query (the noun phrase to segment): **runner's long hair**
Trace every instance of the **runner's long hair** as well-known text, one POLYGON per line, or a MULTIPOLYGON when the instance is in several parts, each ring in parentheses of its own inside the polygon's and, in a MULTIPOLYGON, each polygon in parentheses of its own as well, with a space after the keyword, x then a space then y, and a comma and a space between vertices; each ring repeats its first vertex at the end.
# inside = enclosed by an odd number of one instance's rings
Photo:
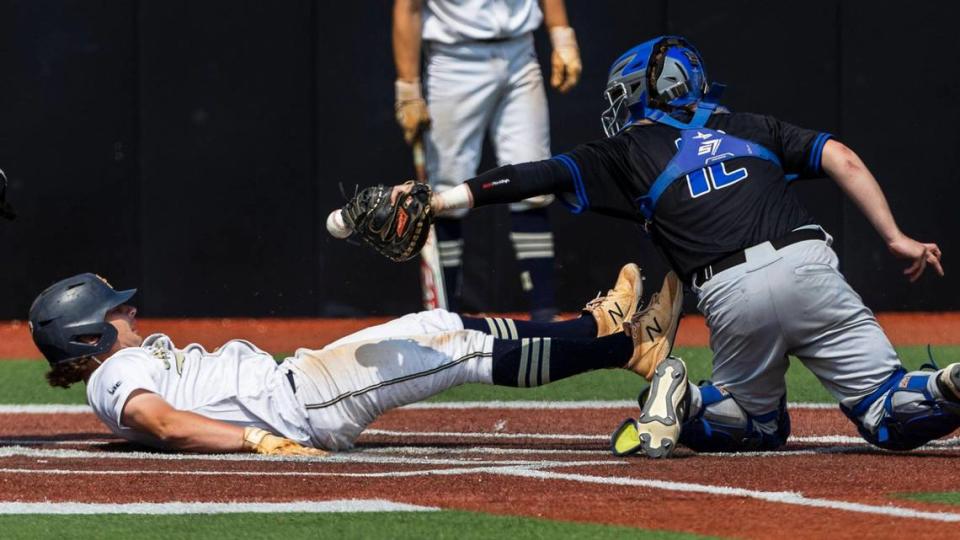
POLYGON ((97 360, 92 357, 85 357, 77 360, 58 363, 52 366, 50 370, 45 376, 49 385, 55 387, 69 388, 72 384, 83 381, 91 373, 97 368, 99 364, 97 360))

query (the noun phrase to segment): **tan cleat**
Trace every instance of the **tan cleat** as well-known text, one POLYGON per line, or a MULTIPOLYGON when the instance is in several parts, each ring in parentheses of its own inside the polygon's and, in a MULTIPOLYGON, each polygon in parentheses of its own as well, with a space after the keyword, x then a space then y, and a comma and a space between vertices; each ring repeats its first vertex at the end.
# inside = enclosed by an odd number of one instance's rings
POLYGON ((658 366, 670 353, 674 343, 682 308, 682 286, 676 274, 671 271, 667 275, 660 291, 651 297, 649 305, 641 311, 634 314, 623 326, 625 333, 633 338, 634 352, 626 367, 649 380, 651 380, 658 366))
POLYGON ((643 288, 641 269, 635 263, 628 263, 621 268, 614 288, 608 291, 605 296, 600 296, 588 302, 582 310, 593 315, 597 324, 597 337, 602 337, 621 331, 624 323, 632 317, 636 311, 642 296, 643 288))

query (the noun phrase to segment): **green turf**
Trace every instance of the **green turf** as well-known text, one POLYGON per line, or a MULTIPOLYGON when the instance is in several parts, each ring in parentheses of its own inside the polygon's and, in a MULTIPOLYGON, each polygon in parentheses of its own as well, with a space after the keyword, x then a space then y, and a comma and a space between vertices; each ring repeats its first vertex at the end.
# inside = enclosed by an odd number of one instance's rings
POLYGON ((949 504, 956 505, 960 505, 960 492, 933 492, 929 493, 915 493, 899 494, 898 497, 900 498, 924 502, 949 504))
POLYGON ((46 382, 44 375, 48 370, 48 362, 41 360, 8 360, 0 362, 0 404, 29 404, 34 403, 57 404, 86 404, 85 389, 83 384, 74 385, 68 389, 50 387, 46 382))
POLYGON ((185 538, 236 538, 289 540, 302 538, 371 539, 453 539, 462 540, 492 538, 529 539, 607 539, 614 540, 627 538, 662 539, 694 539, 707 537, 683 533, 642 530, 619 526, 563 522, 511 516, 498 516, 462 511, 436 512, 285 514, 256 514, 153 516, 102 515, 90 516, 0 516, 0 528, 3 538, 9 540, 19 539, 30 540, 43 538, 72 539, 135 538, 139 540, 167 540, 185 538))
MULTIPOLYGON (((513 400, 633 400, 646 383, 634 374, 620 370, 602 370, 560 381, 539 388, 527 389, 496 387, 485 385, 466 385, 452 389, 434 398, 434 401, 513 400)), ((34 403, 71 404, 86 403, 82 384, 67 390, 47 387, 43 375, 47 369, 46 362, 35 360, 9 360, 0 362, 0 404, 34 403)), ((799 361, 793 360, 787 375, 789 400, 801 402, 831 402, 832 399, 815 378, 799 361)), ((709 379, 711 354, 707 348, 679 348, 674 351, 686 360, 689 367, 691 380, 709 379)), ((925 346, 910 346, 897 348, 907 369, 915 369, 928 360, 925 346)), ((939 346, 934 348, 934 354, 941 366, 960 360, 960 346, 939 346)))

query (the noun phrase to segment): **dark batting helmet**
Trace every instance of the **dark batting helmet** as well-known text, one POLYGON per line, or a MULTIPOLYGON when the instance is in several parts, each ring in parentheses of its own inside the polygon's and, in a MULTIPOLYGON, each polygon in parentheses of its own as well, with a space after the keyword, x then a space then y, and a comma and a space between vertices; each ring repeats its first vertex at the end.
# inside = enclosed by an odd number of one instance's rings
POLYGON ((29 311, 29 327, 35 344, 51 364, 55 364, 104 353, 112 347, 118 336, 116 328, 104 321, 108 311, 125 303, 136 293, 136 289, 116 291, 103 279, 93 273, 84 273, 58 282, 43 291, 34 301, 29 311), (85 341, 81 338, 94 338, 85 341))

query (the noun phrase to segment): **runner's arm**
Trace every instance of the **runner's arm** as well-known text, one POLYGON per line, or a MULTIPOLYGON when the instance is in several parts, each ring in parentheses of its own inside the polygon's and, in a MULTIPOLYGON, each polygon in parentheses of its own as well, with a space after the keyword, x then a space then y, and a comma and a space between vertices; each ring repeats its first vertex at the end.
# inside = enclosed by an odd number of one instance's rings
POLYGON ((121 418, 123 425, 156 438, 167 448, 178 450, 198 452, 239 452, 244 450, 244 428, 219 421, 192 412, 177 410, 158 394, 141 389, 133 391, 124 406, 121 418))

